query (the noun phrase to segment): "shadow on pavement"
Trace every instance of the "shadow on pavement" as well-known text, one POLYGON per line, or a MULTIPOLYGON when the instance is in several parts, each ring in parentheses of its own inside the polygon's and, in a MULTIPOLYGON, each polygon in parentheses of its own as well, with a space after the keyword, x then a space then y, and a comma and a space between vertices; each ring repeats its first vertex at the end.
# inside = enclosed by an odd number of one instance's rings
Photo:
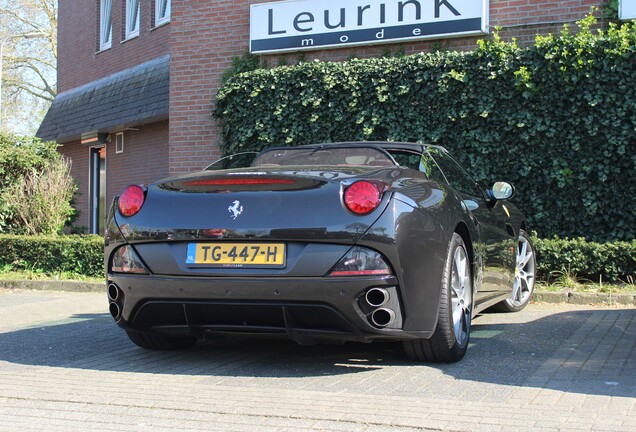
MULTIPOLYGON (((381 379, 392 376, 399 381, 401 371, 411 369, 404 379, 415 375, 424 381, 427 375, 443 375, 449 379, 514 386, 533 386, 578 393, 632 397, 636 396, 636 339, 636 310, 601 309, 564 312, 521 323, 503 323, 505 315, 489 314, 474 321, 469 352, 463 360, 454 364, 421 364, 410 362, 404 357, 399 343, 387 343, 301 346, 289 341, 230 339, 198 344, 193 349, 177 352, 146 351, 133 345, 107 314, 76 315, 63 322, 0 334, 0 361, 29 365, 139 373, 196 375, 210 378, 237 377, 294 378, 345 377, 363 374, 382 374, 381 379), (589 323, 596 315, 602 316, 597 326, 589 323), (421 368, 413 375, 412 367, 421 368)), ((396 383, 387 381, 387 391, 396 383)))

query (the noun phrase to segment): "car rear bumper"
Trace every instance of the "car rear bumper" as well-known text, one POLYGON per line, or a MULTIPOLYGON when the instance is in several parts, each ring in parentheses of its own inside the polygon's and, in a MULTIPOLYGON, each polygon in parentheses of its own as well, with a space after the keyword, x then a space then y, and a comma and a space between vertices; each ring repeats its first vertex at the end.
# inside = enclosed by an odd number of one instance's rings
POLYGON ((287 337, 299 343, 311 343, 333 341, 358 341, 367 342, 377 339, 400 340, 431 337, 434 328, 418 329, 414 331, 403 331, 404 308, 401 302, 397 279, 393 276, 364 277, 230 278, 188 277, 170 277, 151 275, 133 275, 109 274, 108 278, 111 313, 120 327, 145 332, 169 335, 195 335, 199 340, 215 334, 239 334, 287 337), (364 297, 370 288, 381 288, 389 294, 387 302, 379 306, 370 306, 364 297), (390 324, 383 326, 373 325, 372 314, 379 309, 390 309, 394 315, 390 324))

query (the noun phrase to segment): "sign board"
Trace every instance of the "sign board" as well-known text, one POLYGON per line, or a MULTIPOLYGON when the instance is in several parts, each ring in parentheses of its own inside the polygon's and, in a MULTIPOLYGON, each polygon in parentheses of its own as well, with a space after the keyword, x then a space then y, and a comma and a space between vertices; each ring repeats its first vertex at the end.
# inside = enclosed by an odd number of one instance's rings
POLYGON ((489 0, 294 0, 250 5, 250 53, 267 53, 382 43, 395 43, 413 40, 486 34, 488 30, 488 16, 489 0))
POLYGON ((636 0, 619 0, 619 19, 623 20, 627 20, 636 19, 636 0))

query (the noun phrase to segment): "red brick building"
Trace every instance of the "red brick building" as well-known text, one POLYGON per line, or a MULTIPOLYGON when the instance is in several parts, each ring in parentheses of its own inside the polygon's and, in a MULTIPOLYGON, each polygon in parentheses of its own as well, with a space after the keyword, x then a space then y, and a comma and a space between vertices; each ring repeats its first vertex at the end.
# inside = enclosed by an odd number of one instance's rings
POLYGON ((90 232, 103 232, 104 212, 115 194, 131 183, 147 183, 172 174, 200 169, 219 157, 219 126, 211 115, 221 76, 236 56, 240 56, 250 48, 250 25, 271 36, 291 36, 295 31, 303 40, 298 47, 258 54, 264 62, 277 63, 283 55, 293 63, 301 50, 306 59, 339 60, 380 55, 386 50, 403 50, 407 54, 425 51, 439 45, 451 49, 470 49, 495 26, 501 27, 500 34, 506 38, 516 37, 520 44, 532 42, 536 34, 558 31, 564 23, 573 23, 588 14, 592 6, 603 6, 604 0, 375 0, 362 1, 306 0, 259 6, 260 17, 266 21, 255 23, 254 9, 251 23, 250 6, 271 2, 264 0, 59 0, 58 39, 58 95, 41 126, 37 136, 61 143, 60 152, 72 158, 74 175, 78 181, 79 193, 76 204, 81 213, 76 225, 87 227, 90 232), (438 34, 435 19, 459 19, 464 5, 478 5, 482 29, 438 34), (343 46, 310 46, 320 38, 313 33, 319 25, 337 33, 340 42, 348 42, 365 27, 370 39, 343 46), (410 23, 408 38, 390 40, 381 28, 391 22, 410 23), (287 6, 301 8, 291 12, 282 11, 287 6), (376 28, 367 24, 375 19, 376 28))

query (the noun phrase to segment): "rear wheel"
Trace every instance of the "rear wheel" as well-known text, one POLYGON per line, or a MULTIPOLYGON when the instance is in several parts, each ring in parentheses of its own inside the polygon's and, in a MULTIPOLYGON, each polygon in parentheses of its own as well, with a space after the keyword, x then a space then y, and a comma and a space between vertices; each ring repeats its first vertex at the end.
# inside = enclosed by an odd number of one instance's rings
POLYGON ((473 291, 471 266, 462 237, 455 233, 449 245, 444 270, 440 294, 438 320, 436 330, 431 338, 402 342, 405 352, 409 358, 419 361, 450 362, 455 362, 461 359, 465 354, 468 346, 471 324, 473 291))
POLYGON ((511 297, 495 305, 496 310, 507 312, 516 312, 521 310, 526 307, 531 298, 534 288, 536 265, 536 255, 528 234, 521 229, 516 248, 516 260, 515 277, 511 297))
POLYGON ((132 330, 126 330, 126 332, 131 341, 140 347, 147 349, 158 350, 178 350, 187 348, 191 346, 196 342, 196 338, 192 337, 171 337, 139 332, 132 330))

